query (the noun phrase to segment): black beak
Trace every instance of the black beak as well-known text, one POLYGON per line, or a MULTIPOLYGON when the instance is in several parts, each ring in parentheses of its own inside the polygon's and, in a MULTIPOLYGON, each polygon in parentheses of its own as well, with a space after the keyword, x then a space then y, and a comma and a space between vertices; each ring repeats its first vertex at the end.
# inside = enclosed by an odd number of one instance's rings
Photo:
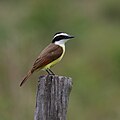
POLYGON ((76 38, 73 36, 69 36, 69 39, 76 38))

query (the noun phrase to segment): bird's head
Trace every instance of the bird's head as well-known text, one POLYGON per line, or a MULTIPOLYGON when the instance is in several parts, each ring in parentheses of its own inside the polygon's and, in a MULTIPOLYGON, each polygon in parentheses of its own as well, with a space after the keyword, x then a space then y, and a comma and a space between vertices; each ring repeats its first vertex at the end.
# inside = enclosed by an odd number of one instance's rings
POLYGON ((54 36, 52 42, 53 43, 57 44, 55 43, 59 44, 63 44, 69 40, 70 39, 74 38, 74 37, 66 33, 62 32, 57 32, 54 36))

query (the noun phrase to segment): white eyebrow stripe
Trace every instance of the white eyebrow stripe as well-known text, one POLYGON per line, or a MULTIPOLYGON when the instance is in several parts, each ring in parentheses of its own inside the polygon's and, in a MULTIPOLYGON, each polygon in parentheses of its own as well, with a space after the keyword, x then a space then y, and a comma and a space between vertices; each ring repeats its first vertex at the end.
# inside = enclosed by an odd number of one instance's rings
POLYGON ((58 36, 62 35, 65 36, 70 36, 66 33, 60 33, 56 35, 53 37, 53 39, 58 36))

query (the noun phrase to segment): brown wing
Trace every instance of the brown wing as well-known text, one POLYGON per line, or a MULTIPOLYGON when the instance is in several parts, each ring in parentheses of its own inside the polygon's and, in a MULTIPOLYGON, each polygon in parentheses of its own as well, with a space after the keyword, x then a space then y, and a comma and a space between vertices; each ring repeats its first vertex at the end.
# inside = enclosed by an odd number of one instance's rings
POLYGON ((41 53, 34 63, 32 68, 31 72, 33 72, 39 68, 42 68, 46 65, 50 63, 58 58, 62 55, 63 51, 62 47, 59 46, 54 44, 55 43, 52 43, 48 45, 41 53))
POLYGON ((39 68, 42 68, 46 65, 50 63, 58 58, 62 55, 63 51, 62 47, 59 46, 52 43, 46 47, 41 53, 34 63, 32 68, 23 79, 20 85, 21 87, 25 81, 30 77, 33 72, 39 68))

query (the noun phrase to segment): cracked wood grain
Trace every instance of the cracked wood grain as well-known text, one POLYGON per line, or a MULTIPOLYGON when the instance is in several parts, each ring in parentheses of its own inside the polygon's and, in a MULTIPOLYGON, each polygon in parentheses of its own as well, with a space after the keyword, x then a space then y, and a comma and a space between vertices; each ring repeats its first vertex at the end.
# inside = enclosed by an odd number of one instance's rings
POLYGON ((35 111, 34 120, 66 120, 67 109, 68 105, 69 97, 72 87, 72 79, 68 77, 53 75, 45 75, 47 76, 42 76, 39 78, 37 91, 36 102, 36 107, 35 111))

